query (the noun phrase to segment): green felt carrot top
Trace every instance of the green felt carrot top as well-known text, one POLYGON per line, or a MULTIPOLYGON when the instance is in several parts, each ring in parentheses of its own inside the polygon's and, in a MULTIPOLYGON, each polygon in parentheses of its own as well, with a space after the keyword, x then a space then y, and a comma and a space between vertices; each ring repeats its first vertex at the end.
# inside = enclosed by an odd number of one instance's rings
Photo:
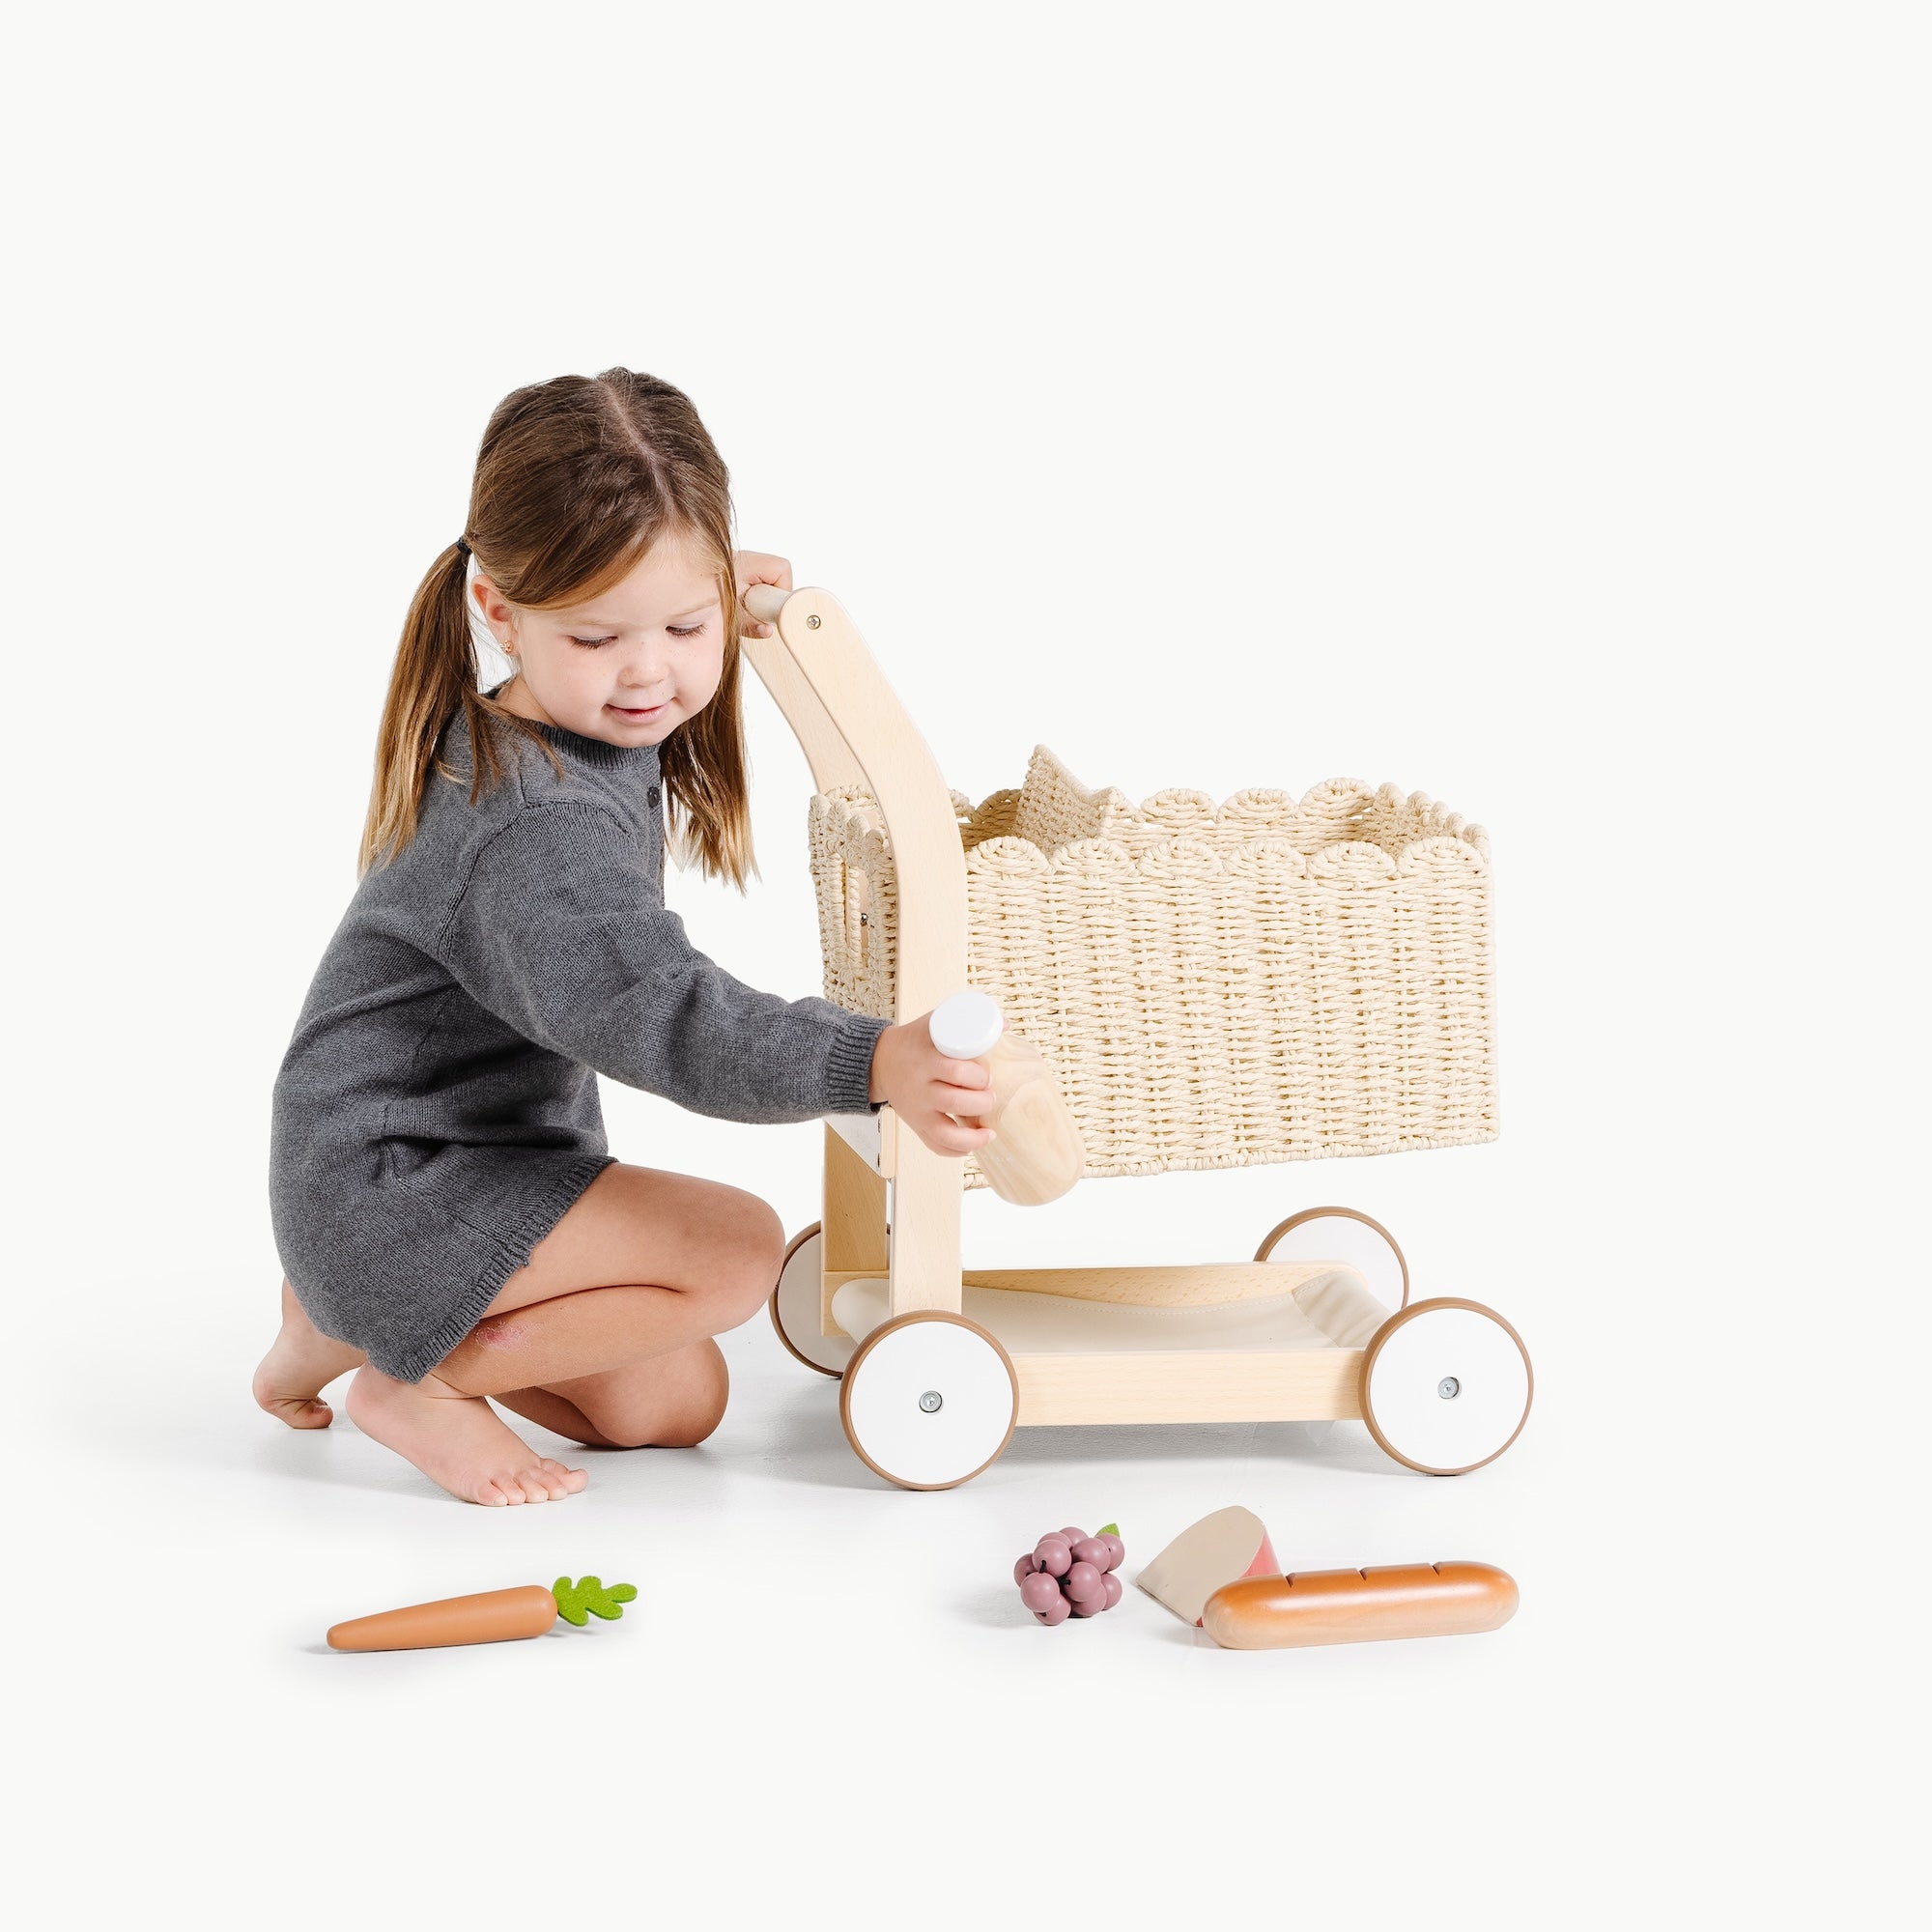
POLYGON ((582 1577, 575 1584, 565 1576, 557 1578, 552 1586, 559 1616, 576 1627, 585 1627, 589 1615, 611 1621, 621 1618, 623 1605, 635 1600, 638 1594, 636 1587, 623 1581, 607 1586, 595 1576, 582 1577))

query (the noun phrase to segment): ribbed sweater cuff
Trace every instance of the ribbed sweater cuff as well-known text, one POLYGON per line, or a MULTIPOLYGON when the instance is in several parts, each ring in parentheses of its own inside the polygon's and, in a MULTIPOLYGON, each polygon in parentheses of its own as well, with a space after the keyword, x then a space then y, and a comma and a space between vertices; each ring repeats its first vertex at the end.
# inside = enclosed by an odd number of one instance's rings
POLYGON ((842 1114, 875 1113, 879 1109, 869 1099, 870 1065, 877 1037, 891 1022, 855 1013, 846 1017, 835 1037, 829 1061, 828 1113, 842 1114))

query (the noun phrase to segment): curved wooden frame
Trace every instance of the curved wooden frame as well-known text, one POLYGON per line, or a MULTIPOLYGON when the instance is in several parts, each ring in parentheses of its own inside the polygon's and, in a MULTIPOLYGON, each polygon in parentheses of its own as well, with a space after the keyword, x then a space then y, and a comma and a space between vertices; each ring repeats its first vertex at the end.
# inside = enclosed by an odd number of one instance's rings
MULTIPOLYGON (((773 637, 743 639, 743 650, 797 735, 819 789, 861 781, 877 803, 897 861, 899 911, 895 1018, 903 1024, 966 985, 967 891, 964 851, 949 789, 928 749, 838 600, 822 588, 794 589, 774 611, 775 596, 760 598, 751 608, 773 625, 773 637)), ((936 1154, 911 1134, 895 1136, 893 1180, 897 1236, 890 1249, 891 1308, 895 1317, 925 1309, 957 1314, 960 1307, 959 1236, 961 1189, 957 1158, 936 1154)))

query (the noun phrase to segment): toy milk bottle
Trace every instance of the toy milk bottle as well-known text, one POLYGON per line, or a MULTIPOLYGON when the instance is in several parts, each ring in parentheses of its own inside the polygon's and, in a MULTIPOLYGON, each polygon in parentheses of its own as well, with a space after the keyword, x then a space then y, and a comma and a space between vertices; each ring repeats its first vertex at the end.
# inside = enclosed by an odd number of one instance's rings
POLYGON ((1065 1195, 1082 1175, 1086 1158, 1078 1128, 1045 1061, 1035 1047, 1007 1028, 997 1003, 983 992, 968 989, 947 999, 930 1012, 928 1027, 935 1047, 951 1058, 980 1060, 988 1069, 996 1109, 975 1120, 997 1130, 995 1139, 975 1152, 980 1170, 994 1192, 1014 1205, 1041 1205, 1065 1195))

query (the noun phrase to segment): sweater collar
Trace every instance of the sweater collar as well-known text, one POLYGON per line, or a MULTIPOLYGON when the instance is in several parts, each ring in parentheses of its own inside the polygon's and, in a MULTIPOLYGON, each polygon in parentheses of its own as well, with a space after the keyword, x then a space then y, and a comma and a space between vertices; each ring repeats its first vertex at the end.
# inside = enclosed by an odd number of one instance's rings
MULTIPOLYGON (((659 749, 656 744, 626 747, 588 737, 564 727, 525 719, 525 724, 566 757, 594 768, 629 773, 657 769, 659 749)), ((494 698, 504 686, 500 684, 483 695, 494 698)))
POLYGON ((548 742, 568 756, 583 764, 603 769, 630 772, 657 766, 659 747, 655 744, 623 747, 582 735, 566 728, 532 721, 525 721, 548 742))

